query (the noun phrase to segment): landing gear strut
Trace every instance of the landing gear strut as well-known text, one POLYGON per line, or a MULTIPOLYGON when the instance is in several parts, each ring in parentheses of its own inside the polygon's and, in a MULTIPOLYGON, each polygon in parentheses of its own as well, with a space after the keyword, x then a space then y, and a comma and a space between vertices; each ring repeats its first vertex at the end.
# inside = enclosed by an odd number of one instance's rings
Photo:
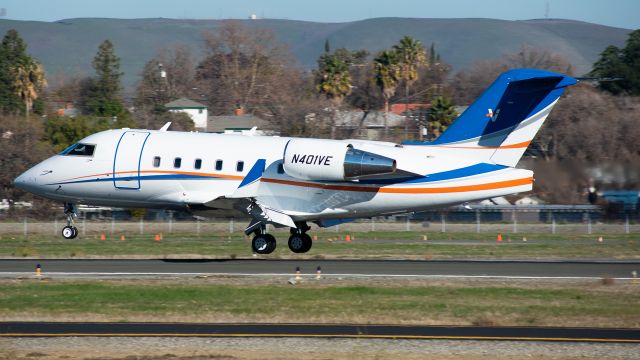
POLYGON ((66 239, 73 239, 77 237, 78 233, 78 229, 74 225, 74 218, 77 217, 76 208, 74 204, 70 203, 64 203, 64 212, 67 218, 67 224, 62 230, 62 236, 66 239))

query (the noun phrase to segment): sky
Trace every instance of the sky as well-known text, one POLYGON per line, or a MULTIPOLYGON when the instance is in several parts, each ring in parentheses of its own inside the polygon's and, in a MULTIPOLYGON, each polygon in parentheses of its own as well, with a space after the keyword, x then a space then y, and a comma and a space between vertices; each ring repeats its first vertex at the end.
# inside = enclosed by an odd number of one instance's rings
POLYGON ((0 0, 0 8, 6 9, 5 19, 47 21, 84 17, 129 18, 151 18, 158 17, 182 19, 245 19, 253 15, 262 18, 298 20, 321 22, 345 22, 377 17, 452 18, 489 18, 509 20, 523 20, 549 17, 577 20, 630 29, 640 29, 640 0, 390 0, 315 0, 156 0, 150 1, 132 0, 0 0))

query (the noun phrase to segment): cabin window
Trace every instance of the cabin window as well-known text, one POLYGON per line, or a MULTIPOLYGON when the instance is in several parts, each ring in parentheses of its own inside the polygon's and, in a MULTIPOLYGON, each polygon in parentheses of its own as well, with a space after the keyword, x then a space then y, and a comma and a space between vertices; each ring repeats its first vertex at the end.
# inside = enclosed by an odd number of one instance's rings
POLYGON ((216 170, 218 171, 222 170, 223 166, 223 160, 216 160, 215 167, 216 170))
POLYGON ((79 143, 70 146, 60 153, 60 155, 69 156, 93 156, 95 148, 95 145, 79 143))
POLYGON ((284 174, 284 170, 283 165, 282 163, 279 163, 277 169, 277 173, 280 174, 284 174))
POLYGON ((201 159, 196 159, 194 162, 194 168, 197 169, 201 169, 202 161, 201 159))
POLYGON ((154 157, 153 162, 153 167, 157 167, 156 168, 160 166, 161 162, 161 158, 159 156, 155 156, 157 157, 154 157))
POLYGON ((238 161, 236 167, 236 171, 238 172, 242 172, 244 167, 244 161, 238 161))
POLYGON ((181 166, 181 159, 180 157, 176 157, 174 160, 174 168, 180 168, 181 166))

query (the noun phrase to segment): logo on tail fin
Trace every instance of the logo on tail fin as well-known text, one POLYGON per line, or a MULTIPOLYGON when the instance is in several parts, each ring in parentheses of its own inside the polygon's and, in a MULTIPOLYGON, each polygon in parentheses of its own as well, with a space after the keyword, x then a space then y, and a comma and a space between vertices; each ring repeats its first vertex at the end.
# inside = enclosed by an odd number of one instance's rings
POLYGON ((489 117, 491 120, 491 122, 495 122, 496 121, 500 111, 500 109, 497 109, 495 113, 493 111, 490 107, 487 112, 486 117, 489 117))

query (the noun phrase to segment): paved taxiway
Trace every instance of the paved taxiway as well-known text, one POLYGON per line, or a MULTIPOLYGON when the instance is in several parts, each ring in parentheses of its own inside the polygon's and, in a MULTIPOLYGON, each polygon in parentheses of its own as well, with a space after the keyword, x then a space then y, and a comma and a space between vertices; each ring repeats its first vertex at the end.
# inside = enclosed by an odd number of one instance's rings
POLYGON ((299 266, 303 275, 316 275, 317 266, 321 268, 322 276, 350 276, 451 277, 522 278, 560 279, 583 278, 608 278, 627 279, 632 278, 632 272, 640 273, 640 262, 594 261, 496 261, 448 260, 426 261, 386 260, 274 260, 260 259, 238 260, 77 260, 39 259, 9 259, 0 261, 0 277, 9 278, 18 276, 33 275, 37 264, 41 266, 44 275, 64 277, 132 277, 169 276, 226 275, 259 276, 291 276, 299 266))
POLYGON ((209 324, 187 323, 91 323, 69 322, 0 322, 0 337, 49 337, 70 336, 147 337, 151 336, 194 337, 304 337, 428 339, 487 340, 544 341, 576 341, 640 343, 640 330, 636 329, 527 327, 496 327, 381 325, 317 324, 209 324))

